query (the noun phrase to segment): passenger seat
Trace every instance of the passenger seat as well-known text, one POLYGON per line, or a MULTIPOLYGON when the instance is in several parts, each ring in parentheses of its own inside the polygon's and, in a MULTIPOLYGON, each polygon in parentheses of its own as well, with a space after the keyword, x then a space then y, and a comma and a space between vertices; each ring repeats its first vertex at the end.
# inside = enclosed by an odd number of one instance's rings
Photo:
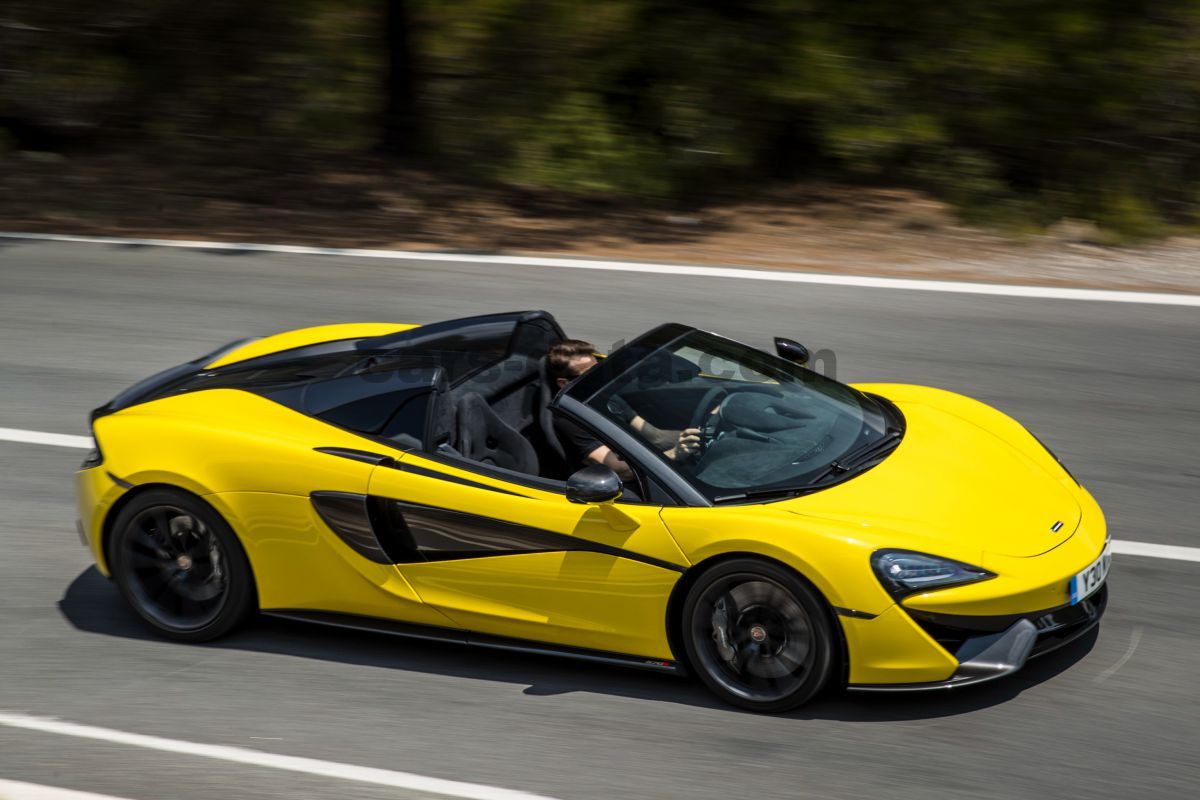
POLYGON ((465 458, 482 463, 531 475, 539 475, 539 461, 533 445, 518 431, 502 419, 491 407, 483 396, 475 392, 470 392, 461 396, 457 403, 457 449, 465 458))

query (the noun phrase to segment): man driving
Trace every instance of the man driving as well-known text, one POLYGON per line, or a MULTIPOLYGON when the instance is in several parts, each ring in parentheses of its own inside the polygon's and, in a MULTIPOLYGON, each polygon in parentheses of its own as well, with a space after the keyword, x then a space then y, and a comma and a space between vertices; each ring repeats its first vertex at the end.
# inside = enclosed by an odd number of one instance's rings
MULTIPOLYGON (((554 428, 565 453, 568 464, 572 469, 594 463, 612 468, 624 482, 634 479, 633 471, 625 461, 587 429, 567 418, 556 414, 554 421, 554 428)), ((674 460, 692 457, 700 451, 700 432, 696 427, 679 430, 665 430, 655 427, 641 416, 619 396, 614 396, 609 403, 609 411, 631 427, 667 457, 674 460)), ((569 382, 596 364, 595 348, 591 343, 580 340, 566 340, 551 346, 547 360, 548 373, 556 389, 560 390, 569 382)))

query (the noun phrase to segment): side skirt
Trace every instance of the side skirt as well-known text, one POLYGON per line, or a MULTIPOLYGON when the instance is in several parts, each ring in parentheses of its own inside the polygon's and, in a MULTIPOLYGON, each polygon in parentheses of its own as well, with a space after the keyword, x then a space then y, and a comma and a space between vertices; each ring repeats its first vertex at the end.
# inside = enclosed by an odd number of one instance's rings
POLYGON ((349 614, 298 609, 277 609, 261 611, 265 616, 341 628, 399 636, 408 638, 447 642, 524 653, 550 655, 648 670, 667 674, 686 675, 683 665, 676 661, 643 657, 478 633, 457 629, 423 625, 349 614))

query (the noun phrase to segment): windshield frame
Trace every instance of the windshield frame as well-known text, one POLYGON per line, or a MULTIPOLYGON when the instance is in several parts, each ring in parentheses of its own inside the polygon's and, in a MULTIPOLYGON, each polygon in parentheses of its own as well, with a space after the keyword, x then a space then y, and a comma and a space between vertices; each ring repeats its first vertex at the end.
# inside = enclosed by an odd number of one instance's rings
MULTIPOLYGON (((871 425, 887 434, 898 434, 902 439, 906 426, 903 416, 895 406, 884 398, 869 394, 766 351, 733 339, 678 323, 665 323, 622 346, 565 386, 552 403, 552 407, 565 400, 577 414, 585 415, 592 421, 604 421, 606 427, 617 424, 591 403, 656 354, 670 349, 683 338, 693 336, 709 340, 722 347, 731 347, 745 351, 744 359, 752 369, 759 363, 767 369, 787 373, 806 383, 812 383, 814 379, 832 384, 849 393, 859 404, 866 424, 869 416, 871 425)), ((689 475, 639 437, 629 437, 639 442, 638 450, 658 464, 667 467, 705 501, 705 505, 726 504, 730 501, 760 504, 823 490, 857 476, 876 464, 851 471, 843 477, 814 485, 780 486, 779 496, 755 497, 754 487, 747 487, 746 498, 741 498, 736 490, 720 493, 689 475)))

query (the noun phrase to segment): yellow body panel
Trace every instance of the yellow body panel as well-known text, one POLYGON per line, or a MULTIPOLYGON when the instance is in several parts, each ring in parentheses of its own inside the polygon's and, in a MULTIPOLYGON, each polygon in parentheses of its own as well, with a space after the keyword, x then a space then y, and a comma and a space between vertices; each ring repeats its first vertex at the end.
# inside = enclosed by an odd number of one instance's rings
MULTIPOLYGON (((231 524, 249 556, 262 608, 334 611, 657 658, 678 658, 667 641, 668 607, 683 572, 730 555, 751 554, 780 561, 806 577, 835 610, 848 647, 852 684, 923 683, 948 678, 958 663, 920 628, 903 608, 952 614, 1000 615, 1033 612, 1067 603, 1067 580, 1099 555, 1107 533, 1097 504, 1018 423, 979 402, 938 390, 912 386, 866 385, 858 387, 893 399, 909 422, 904 441, 883 463, 843 484, 800 498, 772 503, 690 508, 623 504, 605 507, 571 504, 561 494, 397 449, 301 414, 249 392, 223 388, 171 396, 102 416, 93 425, 105 461, 75 477, 79 515, 99 569, 108 571, 101 541, 106 521, 133 483, 178 486, 203 497, 231 524), (369 561, 348 547, 315 512, 308 495, 315 490, 370 494, 539 529, 627 552, 554 551, 386 566, 369 561), (869 556, 879 548, 911 549, 977 564, 998 574, 991 580, 907 597, 898 605, 869 568, 869 556), (390 456, 400 463, 447 475, 449 480, 316 452, 317 447, 350 448, 390 456)), ((379 335, 412 327, 385 323, 303 329, 250 343, 208 367, 321 341, 379 335)))
POLYGON ((870 570, 864 568, 875 546, 869 539, 861 538, 853 525, 838 522, 808 521, 782 510, 777 504, 704 508, 663 508, 662 518, 687 558, 697 564, 732 553, 757 555, 779 561, 801 573, 816 587, 831 605, 878 615, 894 603, 870 570))
POLYGON ((103 549, 102 532, 105 521, 109 516, 114 505, 127 490, 115 482, 102 465, 94 468, 80 470, 75 473, 75 491, 77 518, 92 557, 100 573, 107 577, 111 575, 103 549))
POLYGON ((903 603, 905 607, 926 611, 953 614, 1004 615, 1025 613, 1065 605, 1070 601, 1069 579, 1095 560, 1104 548, 1107 536, 1104 518, 1097 504, 1085 490, 1079 489, 1084 511, 1080 525, 1068 540, 1051 551, 1033 558, 1019 558, 987 554, 979 565, 997 574, 995 579, 905 597, 903 603))
POLYGON ((665 508, 662 517, 687 557, 696 564, 735 551, 781 560, 808 578, 832 606, 876 616, 873 620, 839 616, 850 654, 850 682, 876 684, 940 681, 950 676, 958 662, 919 628, 901 607, 963 615, 1003 615, 1028 613, 1064 605, 1069 601, 1069 579, 1099 556, 1107 538, 1103 515, 1093 500, 1022 426, 994 409, 965 397, 922 386, 864 385, 856 387, 896 401, 906 418, 907 428, 903 443, 879 465, 845 483, 800 498, 765 504, 710 508, 665 508), (997 573, 995 579, 908 596, 898 607, 868 566, 870 554, 880 548, 909 549, 964 561, 997 573), (1057 534, 1050 529, 1057 520, 1065 522, 1057 534))
POLYGON ((594 552, 555 552, 521 554, 453 561, 403 565, 401 569, 425 602, 445 613, 459 627, 490 634, 661 659, 674 659, 666 635, 667 604, 679 574, 665 569, 594 552))
MULTIPOLYGON (((314 447, 363 447, 363 438, 297 413, 254 394, 228 389, 218 389, 164 398, 96 419, 93 431, 105 456, 102 466, 78 472, 76 482, 79 516, 101 572, 109 574, 101 543, 103 523, 117 501, 126 491, 117 481, 137 486, 158 484, 182 488, 203 497, 219 493, 240 492, 265 495, 279 494, 306 497, 315 485, 327 491, 365 492, 372 466, 315 452, 314 447), (238 426, 230 425, 227 420, 239 420, 238 426)), ((235 516, 228 521, 245 540, 245 528, 235 516)))
POLYGON ((394 469, 379 469, 372 474, 369 494, 397 498, 413 503, 485 515, 489 518, 525 525, 618 548, 683 567, 690 563, 662 524, 658 507, 623 503, 615 507, 630 521, 628 525, 613 525, 599 506, 571 503, 561 494, 521 484, 513 484, 481 474, 470 472, 411 453, 402 455, 402 463, 505 489, 507 492, 494 492, 458 483, 394 469))
POLYGON ((904 440, 883 462, 851 480, 813 494, 777 504, 803 516, 850 523, 880 546, 912 549, 978 564, 985 552, 1027 557, 1050 551, 1067 539, 1078 526, 1081 513, 1081 490, 1025 429, 986 406, 940 390, 903 386, 860 387, 893 398, 907 419, 904 440), (1064 523, 1058 532, 1051 531, 1056 521, 1064 523))
POLYGON ((284 332, 252 341, 225 354, 205 366, 206 369, 213 369, 268 354, 324 342, 381 336, 410 329, 418 326, 398 323, 342 323, 316 326, 284 332))
POLYGON ((306 496, 244 492, 229 492, 204 497, 228 520, 237 520, 239 533, 256 578, 260 607, 264 609, 312 609, 397 619, 426 624, 448 625, 446 617, 422 602, 395 566, 373 563, 359 556, 326 527, 306 496))
POLYGON ((959 662, 941 647, 897 606, 893 606, 874 619, 839 617, 849 652, 853 654, 850 660, 848 680, 849 684, 895 684, 936 682, 950 678, 959 662))
POLYGON ((104 451, 104 469, 135 485, 157 483, 176 485, 198 494, 234 491, 267 492, 306 495, 316 486, 329 491, 364 491, 371 466, 314 452, 315 447, 363 448, 364 438, 297 412, 252 393, 231 389, 216 389, 171 396, 97 419, 93 430, 104 451))
MULTIPOLYGON (((461 627, 485 633, 658 658, 671 658, 665 626, 667 602, 681 572, 604 553, 569 551, 497 556, 401 565, 400 569, 424 602, 436 607, 461 627)), ((421 505, 466 512, 625 550, 684 568, 689 563, 659 519, 658 507, 623 504, 609 509, 570 503, 563 495, 527 486, 509 484, 407 453, 401 462, 521 493, 497 492, 383 467, 372 474, 370 493, 421 505)))

